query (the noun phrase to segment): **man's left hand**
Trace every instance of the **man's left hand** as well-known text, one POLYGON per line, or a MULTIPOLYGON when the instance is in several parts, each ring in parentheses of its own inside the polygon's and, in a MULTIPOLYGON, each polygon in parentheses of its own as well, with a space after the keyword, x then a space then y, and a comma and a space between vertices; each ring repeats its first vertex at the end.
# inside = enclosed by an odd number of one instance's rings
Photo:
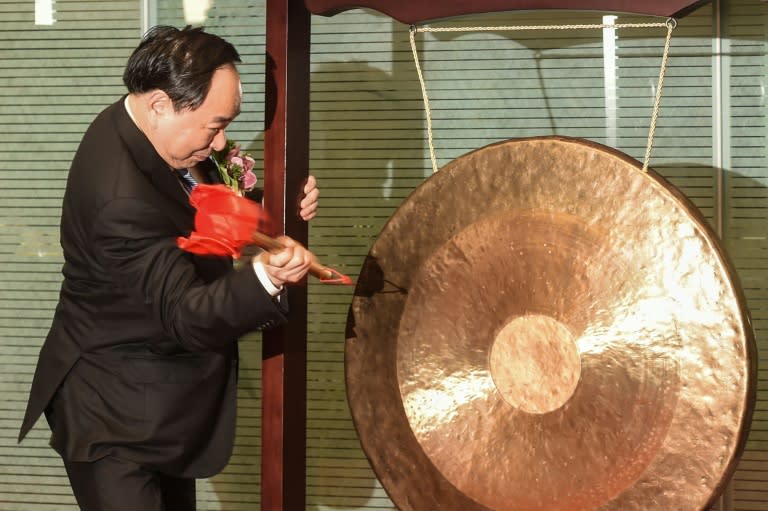
POLYGON ((310 175, 305 184, 303 190, 303 197, 300 202, 300 215, 303 220, 308 221, 315 217, 318 209, 319 189, 318 190, 315 177, 310 175))

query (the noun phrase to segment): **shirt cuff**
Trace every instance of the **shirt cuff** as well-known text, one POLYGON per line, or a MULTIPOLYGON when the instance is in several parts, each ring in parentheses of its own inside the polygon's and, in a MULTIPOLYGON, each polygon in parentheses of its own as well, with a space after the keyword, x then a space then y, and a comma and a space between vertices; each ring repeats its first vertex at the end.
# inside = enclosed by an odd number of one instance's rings
POLYGON ((266 291, 273 297, 278 295, 282 290, 282 286, 277 287, 272 283, 267 274, 263 264, 255 256, 252 260, 252 265, 255 273, 258 279, 266 291))

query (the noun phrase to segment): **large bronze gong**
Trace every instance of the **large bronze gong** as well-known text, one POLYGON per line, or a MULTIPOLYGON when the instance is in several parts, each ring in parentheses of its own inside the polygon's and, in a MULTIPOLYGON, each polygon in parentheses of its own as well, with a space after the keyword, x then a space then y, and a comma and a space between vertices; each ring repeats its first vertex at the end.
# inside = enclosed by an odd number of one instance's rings
POLYGON ((755 344, 745 303, 735 272, 710 228, 692 203, 658 174, 618 151, 579 139, 546 137, 508 141, 482 148, 453 161, 417 188, 388 221, 366 257, 352 302, 346 345, 347 391, 352 414, 365 453, 392 501, 402 510, 433 511, 587 511, 690 511, 703 509, 715 500, 732 474, 746 439, 755 397, 755 344))

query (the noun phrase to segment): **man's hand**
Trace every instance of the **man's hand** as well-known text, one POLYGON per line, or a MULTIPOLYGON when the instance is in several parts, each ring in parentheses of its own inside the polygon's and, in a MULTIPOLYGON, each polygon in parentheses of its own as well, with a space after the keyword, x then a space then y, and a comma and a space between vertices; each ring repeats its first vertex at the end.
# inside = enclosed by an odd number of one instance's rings
POLYGON ((286 236, 282 236, 276 239, 284 246, 282 249, 271 252, 263 252, 257 256, 263 265, 270 280, 277 288, 289 283, 298 283, 305 277, 314 259, 314 255, 299 243, 292 239, 286 236))
POLYGON ((308 221, 315 217, 317 212, 318 207, 319 189, 318 190, 315 177, 310 175, 305 184, 303 190, 303 196, 299 205, 300 210, 299 213, 303 220, 308 221))

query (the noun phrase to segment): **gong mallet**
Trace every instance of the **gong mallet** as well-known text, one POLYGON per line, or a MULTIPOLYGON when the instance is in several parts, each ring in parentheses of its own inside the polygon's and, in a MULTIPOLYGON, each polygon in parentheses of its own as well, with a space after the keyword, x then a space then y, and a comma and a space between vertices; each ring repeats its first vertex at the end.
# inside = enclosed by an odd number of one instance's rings
MULTIPOLYGON (((314 260, 309 269, 309 273, 319 279, 324 283, 349 285, 353 284, 351 278, 331 268, 322 265, 314 260)), ((280 241, 256 230, 252 235, 253 244, 261 248, 271 252, 276 252, 286 248, 280 241)))
MULTIPOLYGON (((251 244, 272 252, 286 248, 280 241, 261 232, 262 227, 268 222, 268 215, 259 204, 241 196, 223 184, 212 185, 200 184, 191 191, 189 199, 190 203, 195 210, 195 230, 187 237, 177 237, 177 246, 183 250, 202 255, 228 256, 236 258, 240 257, 243 249, 251 244)), ((351 278, 331 268, 321 265, 315 261, 308 272, 324 283, 352 285, 351 278)))

